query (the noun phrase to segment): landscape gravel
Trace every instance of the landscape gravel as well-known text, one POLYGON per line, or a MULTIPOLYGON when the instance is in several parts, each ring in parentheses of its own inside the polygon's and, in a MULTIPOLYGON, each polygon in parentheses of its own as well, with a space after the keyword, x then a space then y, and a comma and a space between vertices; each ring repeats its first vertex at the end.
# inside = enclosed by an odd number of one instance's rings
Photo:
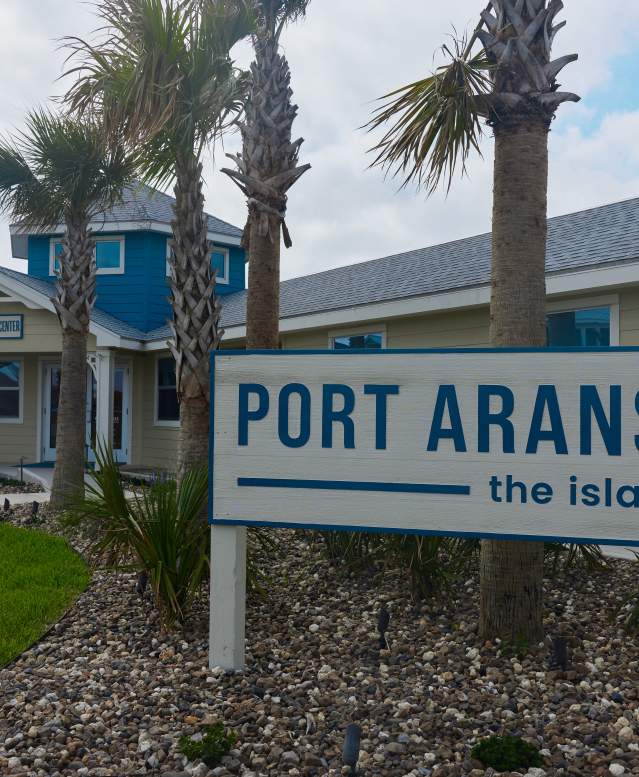
MULTIPOLYGON (((546 643, 519 654, 517 647, 481 642, 477 635, 478 590, 476 573, 440 597, 415 605, 404 577, 369 569, 351 573, 329 563, 321 554, 317 539, 310 534, 281 532, 279 552, 262 562, 269 574, 269 598, 251 598, 247 618, 247 671, 238 674, 207 668, 207 600, 203 597, 187 632, 161 635, 150 592, 142 598, 135 593, 135 575, 96 571, 89 589, 45 638, 0 672, 0 774, 15 777, 162 775, 166 777, 311 776, 348 774, 341 757, 345 727, 353 721, 363 728, 358 775, 394 777, 489 777, 497 773, 470 759, 473 743, 496 732, 521 735, 541 748, 545 766, 507 774, 540 777, 558 775, 639 775, 639 638, 628 634, 614 613, 621 599, 639 585, 635 563, 615 560, 607 572, 570 571, 546 581, 546 643), (217 769, 187 761, 177 750, 180 735, 198 736, 204 725, 220 721, 237 732, 239 741, 217 769), (567 636, 571 661, 566 672, 552 667, 549 660, 551 636, 567 636), (387 649, 380 650, 376 622, 382 604, 391 612, 387 649)), ((56 531, 54 520, 45 507, 36 520, 40 528, 56 531)), ((33 522, 26 509, 10 514, 15 523, 33 522)))

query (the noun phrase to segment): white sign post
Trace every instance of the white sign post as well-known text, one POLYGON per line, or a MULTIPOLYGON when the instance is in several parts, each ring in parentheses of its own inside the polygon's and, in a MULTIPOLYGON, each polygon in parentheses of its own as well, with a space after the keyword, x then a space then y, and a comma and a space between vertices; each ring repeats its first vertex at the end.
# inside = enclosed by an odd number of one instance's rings
POLYGON ((536 349, 329 352, 265 351, 219 352, 213 357, 213 379, 210 518, 213 528, 213 567, 220 563, 220 574, 214 572, 211 662, 229 655, 238 667, 238 623, 244 619, 244 584, 230 584, 227 570, 237 552, 222 560, 224 540, 220 532, 220 551, 215 551, 215 532, 224 527, 255 526, 346 529, 501 539, 536 540, 639 546, 639 348, 610 348, 591 351, 536 349), (235 645, 231 653, 219 650, 222 643, 235 645), (217 630, 236 630, 221 636, 217 630))

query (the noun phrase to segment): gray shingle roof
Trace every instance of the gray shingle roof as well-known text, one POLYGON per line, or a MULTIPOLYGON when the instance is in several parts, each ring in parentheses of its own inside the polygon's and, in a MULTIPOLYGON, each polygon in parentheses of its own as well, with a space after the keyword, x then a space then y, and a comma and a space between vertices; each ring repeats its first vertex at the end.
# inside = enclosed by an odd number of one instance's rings
MULTIPOLYGON (((285 281, 281 285, 281 318, 285 318, 462 289, 490 283, 491 234, 481 235, 331 270, 285 281)), ((547 274, 575 271, 583 268, 639 259, 639 198, 549 219, 547 274)), ((244 324, 246 319, 246 292, 238 292, 223 298, 222 324, 227 328, 244 324)))
MULTIPOLYGON (((97 324, 107 329, 120 337, 142 341, 147 339, 147 334, 96 307, 92 311, 92 319, 97 324)), ((49 299, 55 295, 55 284, 19 272, 5 267, 0 267, 0 277, 4 275, 19 282, 44 295, 49 299)))
MULTIPOLYGON (((122 201, 107 212, 96 217, 96 221, 105 223, 137 221, 152 221, 170 225, 173 215, 172 206, 175 200, 170 196, 141 183, 136 183, 124 189, 122 201)), ((209 227, 209 231, 235 238, 241 238, 242 230, 214 216, 207 214, 209 227)))
MULTIPOLYGON (((479 286, 490 283, 491 239, 490 233, 481 235, 285 281, 281 284, 281 317, 286 318, 479 286)), ((547 270, 549 275, 639 259, 639 198, 549 219, 547 270)), ((93 320, 124 337, 150 341, 166 339, 169 335, 168 325, 145 334, 96 308, 93 320)), ((246 291, 241 291, 222 297, 222 325, 227 328, 244 324, 246 319, 246 291)), ((1 271, 50 296, 54 285, 1 267, 1 271)))

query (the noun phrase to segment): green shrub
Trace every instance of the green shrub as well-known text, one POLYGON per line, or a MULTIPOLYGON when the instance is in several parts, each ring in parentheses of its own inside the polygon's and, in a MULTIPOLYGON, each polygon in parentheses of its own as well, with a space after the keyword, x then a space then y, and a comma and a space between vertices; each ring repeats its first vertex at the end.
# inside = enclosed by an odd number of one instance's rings
POLYGON ((552 569, 552 574, 556 573, 559 567, 565 570, 578 566, 582 566, 591 571, 607 569, 608 564, 600 546, 593 544, 564 544, 556 542, 547 542, 544 547, 544 555, 545 561, 552 569))
POLYGON ((508 735, 499 736, 495 735, 481 741, 472 748, 471 756, 482 763, 486 768, 491 767, 499 772, 510 771, 517 769, 536 767, 540 767, 544 764, 542 758, 536 747, 520 738, 508 735))
POLYGON ((226 732, 221 722, 205 727, 202 739, 198 741, 186 736, 181 737, 179 741, 179 751, 191 761, 201 760, 210 768, 216 767, 222 759, 231 749, 237 740, 237 736, 234 731, 226 732))
POLYGON ((343 563, 350 567, 377 564, 388 570, 405 572, 410 580, 413 597, 419 599, 431 594, 455 581, 479 555, 479 542, 441 537, 420 536, 405 534, 391 534, 356 532, 324 531, 320 533, 326 555, 331 561, 343 563))
POLYGON ((207 575, 209 564, 209 528, 204 516, 208 495, 208 478, 205 468, 188 472, 178 489, 175 481, 160 482, 134 493, 129 499, 120 478, 118 465, 111 448, 100 447, 96 454, 98 467, 92 483, 87 484, 85 499, 73 508, 64 520, 65 524, 78 526, 86 532, 89 540, 89 551, 93 558, 111 568, 145 571, 158 606, 163 627, 168 629, 184 622, 194 599, 207 575))
MULTIPOLYGON (((131 483, 123 484, 116 458, 110 447, 99 445, 96 454, 97 468, 86 488, 85 498, 63 517, 64 525, 81 529, 90 541, 88 551, 94 561, 112 569, 128 570, 146 573, 158 607, 163 627, 167 629, 183 624, 198 592, 207 578, 210 566, 209 527, 205 515, 208 496, 208 474, 205 467, 188 472, 178 488, 174 479, 160 479, 126 494, 131 483)), ((248 533, 247 587, 249 591, 264 594, 269 580, 256 561, 257 552, 273 556, 278 547, 272 532, 255 528, 248 533)))

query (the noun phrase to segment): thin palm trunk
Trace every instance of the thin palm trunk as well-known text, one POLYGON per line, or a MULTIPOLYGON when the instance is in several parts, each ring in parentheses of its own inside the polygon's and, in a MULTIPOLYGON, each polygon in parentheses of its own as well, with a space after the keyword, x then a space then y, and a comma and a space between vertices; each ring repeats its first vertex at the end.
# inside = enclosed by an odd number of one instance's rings
POLYGON ((292 101, 291 78, 288 62, 279 50, 279 38, 265 29, 254 41, 255 59, 251 67, 251 85, 245 120, 241 125, 243 148, 241 154, 229 155, 236 163, 237 170, 224 169, 248 198, 248 219, 244 235, 244 243, 249 259, 249 281, 247 299, 247 347, 257 349, 279 349, 280 260, 282 235, 287 248, 293 245, 285 221, 289 189, 311 166, 297 164, 302 138, 292 143, 292 128, 298 110, 292 101))
MULTIPOLYGON (((530 118, 523 121, 498 125, 495 130, 492 283, 490 339, 493 347, 546 346, 545 265, 547 230, 548 123, 544 118, 530 118)), ((543 638, 543 543, 483 541, 481 558, 481 610, 480 633, 485 640, 500 637, 510 641, 537 642, 543 638)))
POLYGON ((246 344, 248 349, 276 349, 280 347, 279 332, 280 268, 280 223, 273 217, 268 236, 263 236, 260 232, 259 223, 250 222, 250 248, 249 277, 247 297, 247 331, 246 344))
POLYGON ((177 472, 179 483, 189 469, 206 464, 209 434, 209 403, 210 395, 209 362, 211 352, 218 347, 222 332, 219 328, 220 307, 215 295, 215 276, 210 263, 211 250, 208 240, 208 224, 204 212, 204 197, 202 191, 202 164, 192 155, 185 159, 180 159, 176 167, 175 197, 171 261, 171 302, 173 310, 171 350, 176 362, 176 372, 181 421, 178 442, 177 472))
POLYGON ((56 462, 54 470, 51 498, 51 504, 55 507, 63 507, 82 497, 84 489, 84 476, 86 452, 85 444, 86 430, 85 422, 86 412, 87 343, 85 334, 68 328, 62 332, 61 383, 57 419, 56 442, 56 462))
POLYGON ((67 220, 67 231, 63 241, 63 251, 54 304, 62 329, 62 348, 61 381, 56 436, 56 462, 54 470, 51 498, 51 505, 62 509, 84 495, 86 394, 87 374, 87 340, 89 332, 90 313, 95 301, 95 275, 94 242, 88 229, 88 218, 76 217, 67 220))

